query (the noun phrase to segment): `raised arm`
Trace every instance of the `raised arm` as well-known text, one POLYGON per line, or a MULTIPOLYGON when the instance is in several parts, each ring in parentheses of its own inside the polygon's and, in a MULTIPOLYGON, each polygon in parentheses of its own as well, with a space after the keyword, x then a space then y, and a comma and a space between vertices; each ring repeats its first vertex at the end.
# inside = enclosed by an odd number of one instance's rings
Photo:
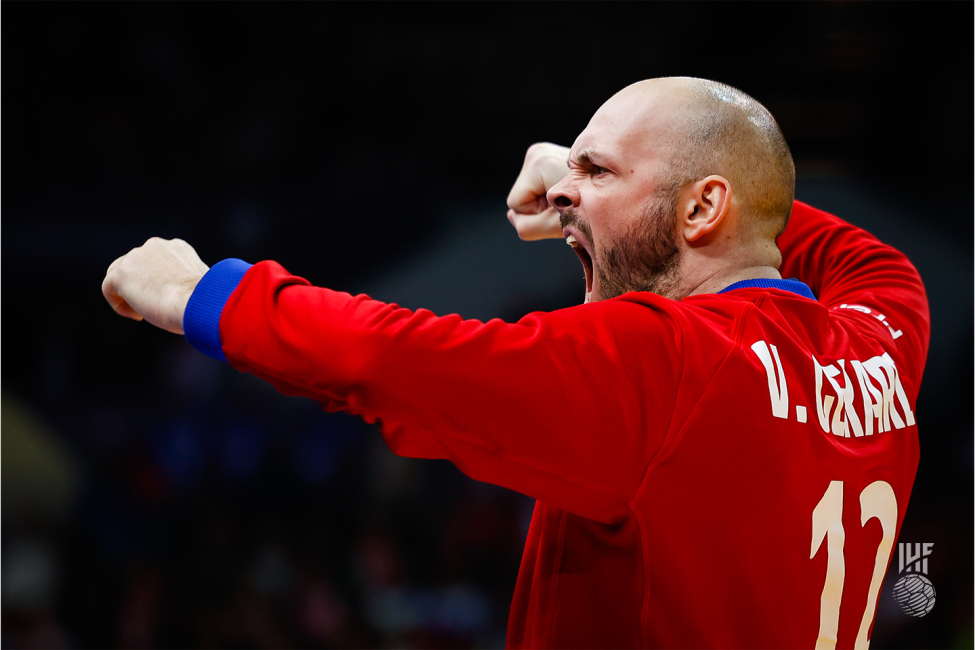
POLYGON ((834 216, 796 200, 787 228, 777 241, 783 256, 781 271, 783 277, 795 277, 809 285, 821 303, 854 318, 871 318, 884 324, 890 335, 892 353, 903 354, 909 368, 917 369, 915 380, 919 381, 927 353, 930 334, 930 317, 926 294, 919 274, 904 254, 878 240, 870 234, 834 216))

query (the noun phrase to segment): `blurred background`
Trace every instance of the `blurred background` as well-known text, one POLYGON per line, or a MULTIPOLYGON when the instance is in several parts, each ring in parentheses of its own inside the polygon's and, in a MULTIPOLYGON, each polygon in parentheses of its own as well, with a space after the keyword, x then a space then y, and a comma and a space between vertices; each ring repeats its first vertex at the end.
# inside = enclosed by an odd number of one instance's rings
POLYGON ((753 95, 777 116, 796 157, 799 198, 845 217, 906 252, 919 268, 930 294, 933 328, 930 358, 917 408, 923 456, 900 541, 934 543, 929 574, 938 602, 923 619, 904 615, 890 596, 894 568, 881 596, 872 648, 973 647, 973 559, 972 278, 972 4, 842 2, 421 5, 18 3, 3 4, 2 223, 2 640, 3 647, 235 647, 500 647, 532 504, 526 497, 469 480, 446 462, 399 459, 387 451, 376 429, 348 416, 326 414, 310 401, 280 397, 264 384, 194 352, 183 339, 114 316, 99 294, 103 273, 112 260, 153 235, 186 238, 210 264, 227 257, 276 260, 316 284, 471 318, 507 318, 577 304, 583 295, 582 271, 564 242, 520 243, 505 218, 505 198, 529 144, 541 139, 569 145, 597 107, 619 88, 647 76, 690 75, 725 81, 753 95))

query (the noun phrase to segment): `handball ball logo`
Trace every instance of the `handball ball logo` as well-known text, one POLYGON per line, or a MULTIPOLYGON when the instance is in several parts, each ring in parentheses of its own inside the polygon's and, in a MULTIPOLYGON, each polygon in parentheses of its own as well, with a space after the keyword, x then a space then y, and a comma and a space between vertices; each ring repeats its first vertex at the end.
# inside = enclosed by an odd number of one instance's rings
POLYGON ((892 595, 906 614, 917 617, 922 617, 929 613, 935 604, 936 594, 933 584, 924 574, 910 573, 901 577, 894 585, 892 595))

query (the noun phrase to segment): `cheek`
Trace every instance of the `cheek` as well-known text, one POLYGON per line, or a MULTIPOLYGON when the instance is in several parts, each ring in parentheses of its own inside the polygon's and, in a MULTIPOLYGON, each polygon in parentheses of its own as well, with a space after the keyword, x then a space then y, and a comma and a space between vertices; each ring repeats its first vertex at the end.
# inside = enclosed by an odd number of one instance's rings
POLYGON ((599 212, 598 216, 592 220, 593 235, 607 248, 611 247, 617 242, 625 238, 641 228, 644 223, 641 210, 635 210, 629 205, 620 205, 618 203, 612 206, 608 206, 599 212))

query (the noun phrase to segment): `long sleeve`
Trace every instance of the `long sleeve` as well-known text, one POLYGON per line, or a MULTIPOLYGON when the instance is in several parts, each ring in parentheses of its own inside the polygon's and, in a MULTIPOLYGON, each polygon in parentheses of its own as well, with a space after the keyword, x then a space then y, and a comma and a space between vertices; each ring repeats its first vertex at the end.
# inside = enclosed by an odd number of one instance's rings
POLYGON ((682 360, 680 329, 671 323, 668 314, 647 304, 618 300, 528 316, 517 323, 465 321, 456 315, 439 317, 426 310, 412 311, 369 299, 311 286, 271 261, 247 269, 222 309, 218 325, 223 351, 232 366, 267 380, 283 393, 311 397, 331 411, 342 410, 380 423, 386 442, 397 455, 448 459, 472 478, 508 487, 587 518, 610 523, 625 516, 651 457, 658 449, 670 423, 682 360), (645 354, 658 360, 652 377, 648 374, 645 354))
POLYGON ((926 294, 918 272, 902 253, 882 243, 865 231, 804 203, 796 201, 788 226, 777 242, 784 258, 781 269, 783 277, 795 277, 809 285, 822 304, 852 318, 870 318, 883 324, 889 333, 890 352, 900 361, 899 367, 910 369, 914 386, 919 384, 928 350, 930 331, 930 316, 926 294))

